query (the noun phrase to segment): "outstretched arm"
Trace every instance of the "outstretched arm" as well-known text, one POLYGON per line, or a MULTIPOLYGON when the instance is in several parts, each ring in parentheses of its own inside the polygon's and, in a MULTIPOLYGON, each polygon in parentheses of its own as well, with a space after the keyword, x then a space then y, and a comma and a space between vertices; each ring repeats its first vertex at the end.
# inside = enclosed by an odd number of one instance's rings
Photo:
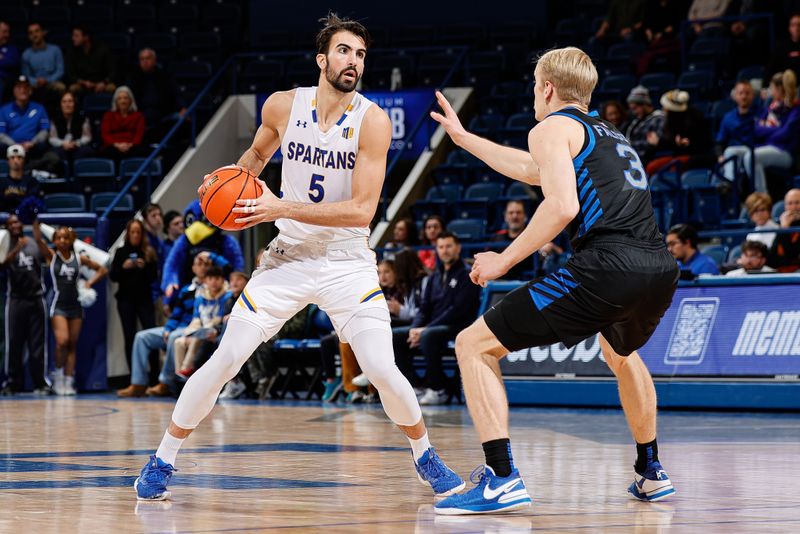
POLYGON ((391 141, 391 124, 385 112, 377 106, 372 106, 363 119, 359 139, 359 147, 353 172, 351 199, 337 202, 321 202, 317 204, 279 200, 261 181, 263 195, 255 200, 236 200, 237 207, 232 210, 236 213, 243 214, 236 222, 245 224, 249 227, 262 222, 267 222, 282 218, 286 218, 305 223, 333 227, 365 227, 369 225, 376 210, 385 175, 387 155, 391 141))
POLYGON ((569 128, 575 126, 562 117, 551 117, 536 126, 529 135, 529 146, 535 162, 539 168, 544 199, 538 207, 525 230, 500 254, 489 252, 477 254, 470 276, 474 283, 484 286, 489 281, 501 277, 512 267, 555 238, 577 214, 580 208, 577 192, 575 175, 570 147, 569 128))
POLYGON ((443 113, 431 112, 431 117, 442 125, 455 144, 466 150, 484 162, 496 171, 512 179, 533 185, 540 185, 539 171, 528 152, 495 143, 465 130, 456 113, 441 92, 437 91, 436 96, 443 113))

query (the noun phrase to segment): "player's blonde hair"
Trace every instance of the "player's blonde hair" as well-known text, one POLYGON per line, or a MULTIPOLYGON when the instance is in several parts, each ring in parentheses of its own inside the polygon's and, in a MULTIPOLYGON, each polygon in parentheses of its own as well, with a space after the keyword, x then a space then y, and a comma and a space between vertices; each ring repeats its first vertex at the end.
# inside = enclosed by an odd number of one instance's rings
POLYGON ((598 81, 598 73, 589 56, 581 50, 575 47, 567 47, 548 51, 540 56, 536 64, 536 69, 541 77, 552 83, 560 100, 567 102, 576 102, 585 106, 589 105, 592 93, 598 81))

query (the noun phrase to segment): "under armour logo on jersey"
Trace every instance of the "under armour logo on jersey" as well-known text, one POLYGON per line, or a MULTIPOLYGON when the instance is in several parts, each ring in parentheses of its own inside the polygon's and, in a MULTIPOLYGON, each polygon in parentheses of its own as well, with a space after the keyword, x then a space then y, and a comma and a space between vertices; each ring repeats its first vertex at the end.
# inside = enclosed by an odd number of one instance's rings
POLYGON ((307 121, 305 121, 297 120, 296 126, 306 128, 307 126, 307 121))

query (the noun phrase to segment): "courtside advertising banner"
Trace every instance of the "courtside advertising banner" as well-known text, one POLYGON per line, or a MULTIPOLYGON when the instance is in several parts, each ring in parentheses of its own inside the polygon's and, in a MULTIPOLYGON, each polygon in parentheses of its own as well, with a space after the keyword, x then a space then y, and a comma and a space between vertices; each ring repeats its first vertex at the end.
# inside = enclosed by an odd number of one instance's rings
MULTIPOLYGON (((800 374, 800 286, 793 284, 769 285, 678 287, 671 305, 651 339, 639 352, 653 376, 698 377, 795 377, 800 374)), ((596 335, 569 349, 560 344, 522 350, 510 354, 501 364, 504 374, 536 376, 611 376, 604 361, 596 335)))

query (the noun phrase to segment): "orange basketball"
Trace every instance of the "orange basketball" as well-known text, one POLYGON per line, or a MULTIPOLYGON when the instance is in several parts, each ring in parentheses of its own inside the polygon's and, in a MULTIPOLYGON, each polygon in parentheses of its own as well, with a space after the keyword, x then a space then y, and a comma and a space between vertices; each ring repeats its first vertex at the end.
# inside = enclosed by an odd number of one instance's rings
POLYGON ((246 214, 235 213, 231 210, 236 206, 236 199, 256 199, 262 194, 262 188, 248 169, 235 165, 228 165, 220 168, 210 173, 198 190, 201 209, 210 223, 224 230, 234 231, 242 229, 244 225, 235 223, 235 219, 247 217, 246 214))

